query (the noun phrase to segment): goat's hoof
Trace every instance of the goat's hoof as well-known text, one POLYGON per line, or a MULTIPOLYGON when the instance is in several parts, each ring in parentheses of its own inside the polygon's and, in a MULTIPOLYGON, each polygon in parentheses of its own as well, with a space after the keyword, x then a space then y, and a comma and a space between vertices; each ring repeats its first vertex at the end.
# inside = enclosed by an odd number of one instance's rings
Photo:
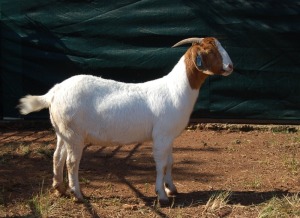
POLYGON ((170 201, 169 203, 169 199, 159 199, 159 203, 160 207, 164 207, 169 205, 170 201))
POLYGON ((84 199, 83 196, 79 196, 75 194, 75 192, 71 190, 70 193, 72 197, 73 202, 78 203, 84 203, 84 199))
POLYGON ((84 199, 82 198, 78 198, 74 196, 73 197, 72 199, 74 203, 84 203, 84 199))
POLYGON ((61 197, 65 196, 65 192, 62 192, 56 189, 54 191, 54 196, 57 197, 61 197))
POLYGON ((53 189, 57 192, 58 192, 62 195, 64 195, 66 191, 66 187, 62 184, 58 183, 54 185, 53 184, 53 189))
POLYGON ((55 196, 58 197, 64 196, 66 192, 66 187, 65 189, 64 185, 58 184, 54 185, 53 184, 53 189, 52 189, 55 196))

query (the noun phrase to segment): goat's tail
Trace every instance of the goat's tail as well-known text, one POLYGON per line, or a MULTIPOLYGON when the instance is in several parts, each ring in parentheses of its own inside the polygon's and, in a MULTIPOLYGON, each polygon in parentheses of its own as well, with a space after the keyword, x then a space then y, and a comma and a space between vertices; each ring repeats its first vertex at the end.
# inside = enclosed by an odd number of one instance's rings
POLYGON ((46 96, 40 96, 26 95, 26 96, 20 99, 20 103, 17 107, 19 108, 20 113, 24 115, 28 114, 32 112, 39 111, 42 109, 47 108, 49 108, 50 104, 47 101, 45 97, 46 96))
POLYGON ((19 110, 21 114, 25 115, 30 113, 33 112, 39 111, 46 108, 49 108, 54 95, 55 91, 58 87, 58 84, 51 89, 50 88, 49 92, 44 95, 38 96, 31 95, 27 95, 19 100, 20 104, 17 107, 19 110))

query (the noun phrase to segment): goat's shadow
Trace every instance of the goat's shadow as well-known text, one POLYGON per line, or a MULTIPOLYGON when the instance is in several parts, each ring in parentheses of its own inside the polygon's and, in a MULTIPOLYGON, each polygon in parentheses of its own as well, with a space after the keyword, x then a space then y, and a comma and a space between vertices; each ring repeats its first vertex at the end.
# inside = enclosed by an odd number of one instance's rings
MULTIPOLYGON (((234 191, 230 192, 230 194, 228 204, 235 205, 249 206, 250 205, 257 205, 265 202, 273 198, 274 197, 283 198, 283 197, 288 195, 292 195, 293 194, 286 191, 282 191, 278 190, 278 191, 257 192, 255 191, 234 191)), ((175 204, 173 205, 179 205, 182 207, 191 207, 201 205, 205 205, 213 195, 217 193, 226 192, 226 190, 213 190, 211 191, 197 191, 186 193, 179 193, 177 197, 175 199, 175 204)))
MULTIPOLYGON (((146 178, 143 175, 143 180, 137 179, 134 183, 141 183, 144 181, 152 181, 150 173, 155 171, 154 163, 149 164, 144 168, 135 164, 131 164, 128 160, 142 157, 132 156, 141 149, 142 144, 137 144, 132 147, 130 152, 123 158, 116 157, 117 153, 121 153, 120 147, 116 147, 115 149, 108 152, 101 148, 97 151, 92 153, 88 151, 83 159, 83 168, 88 167, 91 171, 103 172, 103 166, 93 166, 96 168, 91 168, 93 160, 93 156, 101 159, 106 162, 110 162, 113 166, 111 166, 110 171, 115 177, 118 183, 126 185, 144 204, 148 208, 160 217, 167 217, 162 210, 157 209, 158 200, 154 193, 151 197, 144 195, 141 190, 134 185, 132 181, 128 180, 126 176, 129 170, 131 174, 138 175, 139 170, 148 171, 146 178), (122 173, 117 166, 122 166, 122 173)), ((243 205, 241 206, 257 205, 266 202, 274 197, 281 198, 294 194, 289 192, 281 190, 277 190, 273 191, 260 192, 254 191, 231 191, 230 194, 228 204, 231 205, 243 205)), ((166 205, 161 205, 161 207, 176 208, 178 207, 185 208, 197 207, 202 205, 206 205, 213 195, 219 193, 227 191, 225 190, 219 190, 203 191, 202 190, 184 193, 180 193, 175 197, 170 198, 170 204, 166 205)), ((101 200, 106 197, 100 197, 94 196, 90 198, 86 196, 85 206, 90 213, 94 213, 95 211, 92 206, 92 202, 101 200)), ((186 178, 191 175, 183 170, 177 168, 176 173, 181 175, 182 178, 186 178)), ((153 158, 149 155, 135 162, 141 162, 145 161, 149 163, 153 158)), ((214 177, 214 174, 195 174, 196 176, 203 177, 214 177)), ((142 149, 147 149, 151 147, 145 147, 142 149)), ((211 152, 218 152, 216 149, 211 152)), ((97 214, 93 214, 94 217, 97 217, 97 214)), ((94 180, 95 178, 90 178, 94 180)))
MULTIPOLYGON (((225 192, 229 192, 228 203, 230 205, 239 205, 243 206, 258 205, 268 201, 275 197, 280 199, 295 194, 297 194, 282 190, 272 191, 259 192, 255 191, 239 191, 217 190, 212 190, 210 191, 196 191, 184 193, 179 193, 174 197, 169 197, 170 204, 162 205, 162 207, 171 207, 175 208, 178 207, 182 208, 191 207, 196 207, 200 205, 206 205, 209 200, 216 194, 225 192)), ((136 193, 138 198, 142 199, 146 207, 152 207, 156 205, 158 201, 157 197, 153 196, 154 197, 149 197, 145 196, 138 191, 131 185, 125 181, 126 184, 129 184, 129 187, 136 193)), ((86 195, 87 203, 92 199, 86 195)), ((97 200, 97 197, 93 196, 93 200, 97 200)), ((101 197, 102 199, 106 197, 101 197)))
MULTIPOLYGON (((197 207, 202 205, 206 205, 206 204, 213 195, 217 193, 225 192, 227 190, 216 190, 212 191, 197 191, 186 193, 179 193, 176 197, 170 198, 170 204, 166 205, 162 205, 158 206, 157 202, 157 198, 151 197, 139 196, 143 201, 146 207, 147 207, 154 213, 159 217, 168 217, 163 211, 159 209, 159 207, 164 208, 178 208, 176 207, 184 208, 188 208, 197 207)), ((269 191, 265 192, 245 191, 234 191, 230 193, 229 202, 226 204, 231 205, 239 205, 243 206, 258 205, 268 201, 274 197, 280 198, 284 198, 285 196, 289 196, 293 194, 286 191, 269 191)), ((93 217, 100 217, 95 211, 92 205, 91 200, 88 196, 84 204, 86 208, 93 217)), ((101 200, 99 199, 92 197, 96 200, 101 200)))

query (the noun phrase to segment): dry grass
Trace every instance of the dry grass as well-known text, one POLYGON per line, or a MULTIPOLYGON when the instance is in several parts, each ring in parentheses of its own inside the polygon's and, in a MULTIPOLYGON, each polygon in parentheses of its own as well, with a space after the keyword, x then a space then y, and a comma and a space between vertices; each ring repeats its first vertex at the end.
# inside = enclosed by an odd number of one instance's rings
POLYGON ((45 190, 44 189, 44 181, 43 181, 41 186, 40 191, 37 195, 33 196, 33 197, 29 202, 29 204, 34 216, 39 217, 47 217, 51 216, 51 212, 57 207, 59 207, 58 202, 58 201, 53 202, 51 198, 51 195, 49 191, 45 190))
POLYGON ((203 213, 201 214, 206 216, 211 215, 217 217, 223 217, 231 213, 232 209, 228 204, 231 193, 232 192, 226 191, 222 192, 221 192, 213 194, 209 199, 206 204, 203 213))
POLYGON ((258 217, 261 218, 273 218, 278 217, 285 218, 296 217, 300 217, 300 198, 299 194, 295 194, 291 196, 285 196, 282 198, 274 197, 266 203, 259 213, 258 217))

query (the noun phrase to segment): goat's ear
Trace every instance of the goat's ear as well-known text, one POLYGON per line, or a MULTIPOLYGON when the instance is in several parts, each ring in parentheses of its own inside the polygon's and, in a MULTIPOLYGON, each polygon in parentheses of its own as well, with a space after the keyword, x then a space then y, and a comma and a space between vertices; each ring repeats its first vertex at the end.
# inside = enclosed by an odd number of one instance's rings
MULTIPOLYGON (((202 57, 200 51, 201 50, 199 50, 196 57, 196 62, 195 62, 198 68, 201 68, 203 73, 209 75, 214 75, 214 73, 208 70, 205 70, 203 63, 202 57)), ((207 53, 206 49, 205 51, 204 49, 205 53, 207 53)))
MULTIPOLYGON (((204 66, 203 65, 202 57, 201 56, 200 51, 195 58, 195 63, 198 69, 201 68, 199 69, 203 69, 204 66)), ((213 75, 215 74, 210 71, 206 70, 202 70, 203 73, 209 75, 213 75)))
POLYGON ((202 59, 200 54, 199 53, 196 57, 196 63, 197 67, 202 67, 202 59))

